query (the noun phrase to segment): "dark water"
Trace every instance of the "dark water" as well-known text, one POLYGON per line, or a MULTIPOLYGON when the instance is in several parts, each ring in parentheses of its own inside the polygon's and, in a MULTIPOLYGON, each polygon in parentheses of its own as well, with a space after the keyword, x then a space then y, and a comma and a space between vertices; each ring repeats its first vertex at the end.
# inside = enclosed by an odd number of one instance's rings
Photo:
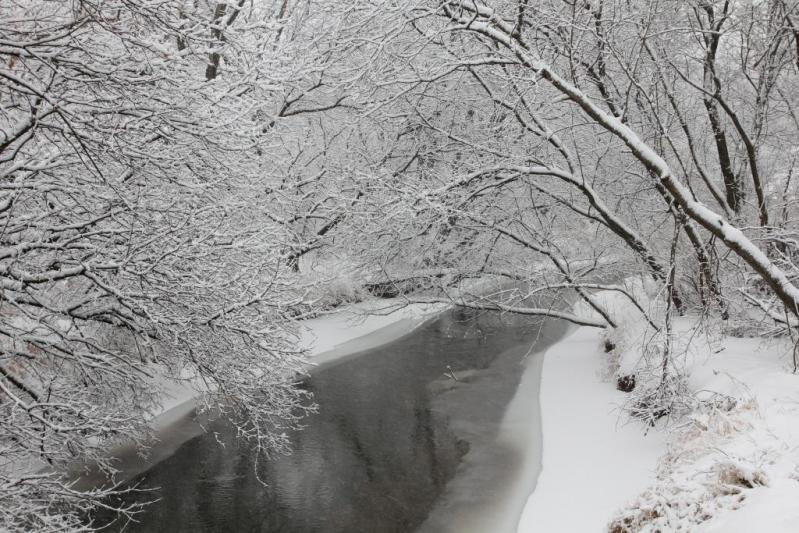
MULTIPOLYGON (((232 426, 221 419, 209 424, 208 432, 188 440, 172 455, 130 481, 153 492, 137 498, 159 499, 125 527, 124 532, 179 532, 386 533, 415 531, 428 516, 470 449, 497 431, 505 408, 516 390, 526 357, 541 334, 541 320, 453 310, 394 342, 315 370, 306 383, 320 409, 305 421, 307 428, 292 435, 293 454, 256 462, 247 445, 234 439, 232 426)), ((120 531, 123 525, 115 522, 108 530, 120 531)), ((484 485, 473 490, 492 490, 484 485)))

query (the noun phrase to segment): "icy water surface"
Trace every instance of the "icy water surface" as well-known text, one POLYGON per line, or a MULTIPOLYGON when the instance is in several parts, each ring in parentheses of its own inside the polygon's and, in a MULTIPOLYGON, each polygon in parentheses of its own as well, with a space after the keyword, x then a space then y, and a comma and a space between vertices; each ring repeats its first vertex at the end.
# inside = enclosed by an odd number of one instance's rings
MULTIPOLYGON (((470 513, 488 511, 509 484, 521 460, 493 442, 531 353, 543 348, 566 331, 563 323, 452 310, 395 342, 316 369, 305 384, 319 405, 319 412, 305 420, 306 428, 292 435, 293 454, 255 463, 248 446, 235 440, 231 425, 220 419, 208 425, 208 432, 187 440, 171 455, 130 481, 152 491, 140 498, 158 499, 123 530, 134 532, 180 532, 389 533, 423 531, 444 531, 470 513)), ((112 524, 108 530, 121 530, 121 524, 112 524)), ((530 411, 539 411, 535 402, 530 411)))

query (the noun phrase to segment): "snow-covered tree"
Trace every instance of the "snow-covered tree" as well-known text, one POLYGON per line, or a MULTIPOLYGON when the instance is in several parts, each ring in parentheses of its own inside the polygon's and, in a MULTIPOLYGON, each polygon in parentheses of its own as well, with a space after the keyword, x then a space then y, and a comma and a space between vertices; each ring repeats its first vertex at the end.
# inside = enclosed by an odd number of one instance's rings
MULTIPOLYGON (((382 2, 365 0, 342 12, 348 26, 370 38, 357 41, 357 49, 369 59, 361 75, 365 115, 380 120, 388 180, 383 195, 399 195, 418 228, 416 242, 409 238, 394 242, 419 243, 438 233, 436 251, 450 235, 454 253, 438 267, 459 256, 472 266, 488 255, 499 263, 531 253, 524 264, 551 262, 544 250, 558 249, 563 258, 614 257, 614 271, 642 271, 665 287, 676 267, 676 279, 668 291, 678 312, 695 303, 729 317, 729 304, 762 306, 774 320, 795 323, 799 293, 791 281, 794 275, 790 184, 793 166, 789 136, 764 135, 771 127, 785 132, 795 130, 793 95, 786 89, 796 78, 794 34, 787 23, 794 9, 783 2, 707 2, 630 4, 623 2, 382 2), (519 239, 519 231, 536 234, 537 251, 519 239), (771 226, 773 204, 783 205, 780 227, 771 226), (706 26, 723 23, 730 27, 718 40, 706 26), (724 127, 725 150, 714 142, 719 125, 724 127), (671 262, 674 228, 678 229, 676 265, 671 262), (589 245, 562 245, 590 234, 589 245), (486 239, 465 239, 458 232, 485 234, 486 239), (719 279, 721 256, 726 256, 725 274, 719 279), (481 241, 480 253, 464 244, 481 241)), ((560 273, 557 285, 574 286, 573 273, 560 273)), ((429 269, 437 261, 429 258, 421 267, 429 269)))
POLYGON ((295 109, 289 103, 292 85, 311 86, 320 74, 311 39, 323 40, 325 35, 303 5, 285 1, 275 3, 94 0, 63 2, 24 0, 0 4, 0 283, 0 529, 15 531, 64 531, 83 528, 80 515, 113 491, 78 492, 58 471, 74 461, 94 461, 114 472, 103 451, 120 439, 146 440, 148 419, 158 410, 164 380, 186 381, 204 394, 205 403, 236 420, 240 435, 265 452, 285 445, 285 430, 305 411, 304 393, 293 386, 294 374, 303 370, 291 327, 292 308, 304 295, 294 278, 284 228, 276 222, 268 192, 275 176, 269 170, 287 166, 274 158, 279 119, 295 109))

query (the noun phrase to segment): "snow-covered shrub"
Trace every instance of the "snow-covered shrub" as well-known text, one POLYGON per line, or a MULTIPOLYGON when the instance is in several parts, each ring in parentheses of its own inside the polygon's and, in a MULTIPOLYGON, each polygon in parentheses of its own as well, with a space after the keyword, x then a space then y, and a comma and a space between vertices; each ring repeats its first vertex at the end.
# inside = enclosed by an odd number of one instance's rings
POLYGON ((292 314, 299 319, 313 318, 319 314, 339 307, 346 304, 359 302, 370 297, 366 290, 358 272, 344 261, 315 265, 314 269, 301 274, 299 286, 303 288, 303 293, 298 293, 296 302, 292 305, 292 314))
POLYGON ((654 426, 657 421, 664 417, 679 417, 690 411, 694 403, 691 392, 687 386, 685 376, 681 373, 673 373, 658 377, 655 373, 647 372, 641 386, 637 387, 633 392, 630 399, 624 407, 628 414, 643 421, 650 426, 654 426))
POLYGON ((747 488, 751 489, 757 486, 768 486, 768 476, 760 469, 739 462, 731 461, 716 463, 714 470, 717 475, 717 484, 712 487, 721 494, 737 494, 747 488))
POLYGON ((332 279, 321 288, 320 305, 325 308, 334 308, 346 303, 355 303, 364 300, 368 295, 363 286, 355 280, 353 276, 345 274, 341 274, 332 279))
POLYGON ((754 443, 748 436, 763 425, 758 413, 757 404, 752 400, 735 399, 719 395, 695 405, 691 414, 681 425, 675 427, 667 454, 659 462, 657 482, 619 511, 609 525, 608 530, 613 533, 652 532, 694 532, 698 525, 711 519, 726 510, 740 507, 749 491, 757 487, 769 485, 769 477, 763 467, 764 453, 773 443, 754 443))

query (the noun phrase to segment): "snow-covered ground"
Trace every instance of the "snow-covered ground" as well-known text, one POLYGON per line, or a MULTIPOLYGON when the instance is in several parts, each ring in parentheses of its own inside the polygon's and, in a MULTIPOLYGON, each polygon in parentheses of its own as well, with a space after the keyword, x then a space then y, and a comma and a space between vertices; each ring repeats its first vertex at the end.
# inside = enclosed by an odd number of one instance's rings
POLYGON ((654 479, 656 462, 664 447, 664 436, 651 432, 645 436, 640 427, 624 425, 617 406, 624 400, 624 395, 603 379, 605 362, 600 350, 602 330, 582 326, 547 351, 544 358, 540 396, 543 443, 542 467, 535 490, 525 506, 518 529, 519 533, 548 531, 581 532, 603 531, 614 511, 628 499, 640 492, 654 479))
MULTIPOLYGON (((659 461, 657 480, 638 497, 629 502, 616 518, 619 525, 630 524, 629 531, 657 531, 730 533, 760 531, 771 533, 786 533, 799 531, 799 375, 794 374, 791 361, 792 345, 785 339, 774 340, 729 338, 708 340, 700 336, 692 344, 687 363, 689 386, 700 402, 690 415, 671 430, 667 449, 659 461)), ((682 319, 676 326, 684 337, 694 324, 682 319)))
POLYGON ((541 413, 543 437, 543 467, 536 487, 525 507, 518 529, 519 533, 546 531, 581 532, 760 532, 778 533, 799 531, 799 378, 792 372, 792 345, 784 340, 743 339, 710 335, 696 329, 696 319, 679 319, 675 324, 676 339, 687 350, 684 367, 693 410, 687 415, 649 429, 638 421, 629 421, 620 409, 630 396, 615 389, 615 380, 608 377, 608 354, 604 353, 602 331, 581 327, 546 352, 541 387, 541 413))

